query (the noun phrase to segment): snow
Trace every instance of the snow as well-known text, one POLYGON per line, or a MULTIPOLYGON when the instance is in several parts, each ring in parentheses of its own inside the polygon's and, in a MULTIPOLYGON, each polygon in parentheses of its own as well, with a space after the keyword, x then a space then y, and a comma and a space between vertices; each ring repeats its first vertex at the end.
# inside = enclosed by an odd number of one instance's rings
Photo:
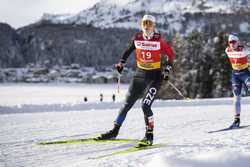
POLYGON ((66 24, 69 23, 65 20, 72 19, 70 18, 74 15, 70 14, 54 14, 44 13, 41 19, 42 20, 53 20, 53 23, 57 24, 62 23, 62 24, 66 24))
MULTIPOLYGON (((245 167, 249 165, 250 157, 249 127, 235 130, 215 133, 208 133, 208 132, 224 128, 230 125, 233 119, 233 115, 232 98, 221 98, 219 99, 209 99, 156 101, 153 107, 155 122, 155 134, 154 144, 161 143, 166 144, 166 147, 142 151, 129 154, 117 155, 99 159, 90 159, 100 156, 108 154, 118 150, 124 150, 134 145, 134 143, 113 143, 58 145, 51 145, 45 146, 37 145, 39 141, 74 139, 92 137, 108 130, 112 127, 113 122, 118 113, 118 109, 122 103, 109 110, 107 106, 113 102, 109 101, 104 103, 96 102, 95 105, 101 108, 90 110, 70 110, 57 112, 53 112, 53 107, 48 107, 46 112, 40 112, 6 113, 0 108, 0 166, 24 166, 69 167, 86 166, 125 167, 129 166, 134 167, 149 167, 153 166, 162 167, 236 167, 245 167)), ((37 104, 32 106, 34 111, 38 105, 53 104, 68 102, 75 106, 75 101, 78 101, 80 92, 85 90, 89 96, 100 92, 97 90, 115 91, 116 87, 109 85, 92 85, 74 84, 64 85, 24 84, 26 85, 14 84, 6 85, 1 85, 0 92, 1 102, 0 106, 6 106, 13 107, 17 104, 22 105, 37 104), (11 92, 8 94, 3 92, 5 89, 11 92), (69 92, 73 92, 68 100, 69 92), (66 101, 61 101, 64 97, 66 101), (36 102, 30 100, 34 98, 36 102)), ((136 105, 128 114, 126 119, 120 131, 119 138, 126 138, 139 139, 143 137, 144 133, 144 121, 142 112, 139 105, 136 105)), ((250 98, 243 98, 241 122, 244 127, 250 125, 249 120, 250 98)), ((127 88, 127 84, 122 90, 125 95, 127 88)))
POLYGON ((16 106, 27 105, 35 105, 58 104, 78 104, 82 103, 85 96, 88 98, 88 102, 99 102, 99 95, 102 93, 104 96, 104 102, 112 102, 112 95, 115 94, 117 95, 117 101, 122 101, 126 92, 128 85, 122 83, 120 86, 121 91, 118 95, 117 88, 117 84, 73 84, 75 83, 69 84, 64 84, 60 83, 56 84, 32 84, 22 83, 18 84, 12 83, 7 83, 5 84, 0 84, 0 97, 5 97, 0 99, 0 106, 13 106, 18 105, 16 106))
POLYGON ((183 12, 183 10, 188 9, 186 8, 190 7, 190 1, 182 1, 178 0, 180 1, 172 1, 164 4, 163 7, 164 12, 170 13, 174 13, 183 12))
MULTIPOLYGON (((83 24, 81 23, 91 24, 94 26, 102 28, 118 27, 131 28, 138 28, 139 20, 141 19, 141 15, 137 15, 142 12, 151 13, 157 13, 162 16, 157 16, 157 22, 163 18, 167 22, 164 18, 168 15, 182 15, 186 13, 234 13, 233 7, 239 8, 243 7, 245 8, 250 6, 248 1, 246 5, 242 5, 229 2, 225 0, 220 1, 218 0, 194 1, 192 0, 150 0, 146 1, 140 0, 127 0, 123 1, 115 0, 102 0, 97 3, 91 8, 81 11, 77 14, 65 14, 61 15, 45 14, 41 20, 45 20, 50 21, 53 23, 73 24, 83 24), (131 19, 135 17, 137 19, 131 19)), ((180 29, 180 25, 177 25, 177 30, 180 29)))
POLYGON ((246 33, 250 33, 250 27, 249 23, 245 22, 243 23, 242 23, 239 25, 240 29, 240 31, 246 33))
POLYGON ((186 158, 178 159, 174 157, 166 158, 165 158, 161 156, 157 156, 153 157, 152 161, 147 164, 148 167, 152 166, 163 167, 185 167, 183 166, 192 167, 228 167, 230 166, 245 167, 249 162, 250 153, 240 153, 238 154, 234 152, 228 152, 220 151, 216 152, 212 151, 210 152, 201 154, 190 158, 186 158))

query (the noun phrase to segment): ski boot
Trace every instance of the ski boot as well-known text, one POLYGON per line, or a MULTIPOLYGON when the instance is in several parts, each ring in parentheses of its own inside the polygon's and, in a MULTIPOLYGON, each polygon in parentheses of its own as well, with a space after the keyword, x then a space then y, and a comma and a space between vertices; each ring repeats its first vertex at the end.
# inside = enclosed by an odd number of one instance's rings
POLYGON ((101 135, 93 139, 98 140, 106 140, 115 139, 117 136, 119 132, 120 126, 121 125, 114 124, 114 128, 111 130, 105 133, 101 134, 99 134, 101 135))
POLYGON ((137 148, 142 147, 152 146, 153 144, 153 130, 146 130, 145 137, 141 140, 139 142, 137 146, 137 148))
POLYGON ((240 117, 238 116, 236 116, 233 123, 232 124, 229 128, 232 129, 241 127, 240 126, 240 117))

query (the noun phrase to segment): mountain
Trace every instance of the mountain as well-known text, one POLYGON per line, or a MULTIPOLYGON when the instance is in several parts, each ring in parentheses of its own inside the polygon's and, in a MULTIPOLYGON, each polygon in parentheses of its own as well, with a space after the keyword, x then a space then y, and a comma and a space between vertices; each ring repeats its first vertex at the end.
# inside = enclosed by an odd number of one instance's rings
MULTIPOLYGON (((250 14, 248 9, 250 9, 250 2, 242 0, 238 2, 222 0, 209 0, 205 1, 197 0, 145 0, 127 0, 123 1, 111 0, 102 0, 91 8, 82 11, 75 15, 65 14, 67 15, 57 15, 45 14, 38 22, 16 30, 20 36, 25 42, 23 45, 23 53, 28 61, 25 62, 43 64, 45 62, 54 65, 58 65, 76 63, 86 66, 107 65, 111 65, 117 62, 128 42, 134 33, 140 29, 140 19, 146 13, 151 13, 156 17, 157 23, 157 29, 164 35, 167 40, 171 41, 174 36, 178 33, 187 36, 192 32, 197 31, 202 33, 209 38, 213 38, 217 33, 222 31, 226 33, 233 32, 239 32, 243 39, 248 38, 246 34, 250 34, 250 14)), ((131 56, 129 67, 134 63, 134 56, 131 56)))
MULTIPOLYGON (((145 0, 127 0, 123 1, 111 0, 102 0, 91 8, 82 11, 75 15, 65 14, 67 15, 57 15, 45 14, 38 22, 16 30, 20 36, 25 42, 23 46, 23 53, 27 58, 29 63, 36 63, 43 64, 45 61, 52 65, 57 64, 65 64, 78 63, 85 66, 106 65, 111 65, 117 62, 128 42, 134 33, 140 29, 140 19, 146 12, 155 15, 157 22, 157 28, 170 42, 177 32, 186 36, 194 31, 198 31, 212 38, 220 31, 227 32, 240 32, 242 37, 248 39, 246 34, 250 33, 250 14, 248 9, 250 9, 250 2, 242 0, 237 2, 222 0, 209 0, 205 1, 197 0, 145 0)), ((134 58, 131 58, 130 65, 134 63, 134 58)))
POLYGON ((24 65, 22 50, 21 45, 22 41, 14 28, 13 28, 9 25, 5 23, 0 23, 0 67, 9 67, 7 66, 17 67, 20 65, 24 65))
MULTIPOLYGON (((156 18, 157 30, 171 43, 176 52, 175 67, 175 75, 172 80, 174 84, 182 90, 186 96, 195 97, 219 97, 231 95, 230 78, 230 66, 224 52, 226 45, 227 35, 235 31, 243 42, 249 40, 250 28, 250 2, 246 0, 156 0, 127 0, 123 1, 111 0, 102 0, 91 8, 82 11, 75 15, 57 15, 45 14, 40 20, 33 24, 12 31, 18 39, 12 50, 18 50, 18 59, 13 59, 4 60, 8 55, 2 57, 1 61, 2 67, 7 67, 24 66, 31 63, 40 66, 52 67, 56 65, 61 66, 76 63, 82 66, 94 67, 110 66, 118 62, 129 41, 135 32, 138 32, 140 28, 140 19, 146 13, 153 14, 156 18)), ((1 30, 4 25, 0 25, 0 32, 5 37, 0 38, 0 43, 5 43, 6 47, 0 46, 4 53, 8 53, 9 42, 4 42, 8 39, 13 39, 10 33, 1 30)), ((135 57, 132 53, 128 62, 127 67, 135 68, 135 57)))
MULTIPOLYGON (((241 14, 243 16, 250 11, 250 1, 244 0, 235 1, 233 0, 156 0, 127 0, 123 1, 111 0, 101 0, 101 1, 89 9, 82 11, 75 15, 55 15, 45 14, 40 21, 48 21, 57 24, 77 24, 75 25, 88 24, 102 28, 132 28, 139 29, 140 20, 143 14, 148 13, 155 15, 159 31, 168 33, 175 32, 188 33, 196 29, 204 29, 207 24, 217 22, 213 19, 218 15, 232 17, 232 15, 241 14), (206 19, 210 18, 210 20, 206 19)), ((248 22, 242 22, 237 26, 240 26, 240 30, 250 32, 249 28, 250 26, 248 22)), ((226 25, 232 22, 227 20, 220 22, 222 23, 221 28, 226 29, 226 25)))
POLYGON ((23 53, 29 58, 29 62, 32 63, 44 64, 44 62, 51 65, 69 65, 73 63, 77 63, 86 66, 98 66, 102 65, 104 66, 111 65, 118 61, 123 50, 126 46, 126 44, 129 40, 135 31, 134 30, 118 29, 119 28, 103 29, 97 28, 90 25, 82 24, 83 25, 60 24, 54 24, 47 22, 42 22, 44 23, 37 24, 19 29, 18 32, 19 34, 25 42, 23 46, 23 53))

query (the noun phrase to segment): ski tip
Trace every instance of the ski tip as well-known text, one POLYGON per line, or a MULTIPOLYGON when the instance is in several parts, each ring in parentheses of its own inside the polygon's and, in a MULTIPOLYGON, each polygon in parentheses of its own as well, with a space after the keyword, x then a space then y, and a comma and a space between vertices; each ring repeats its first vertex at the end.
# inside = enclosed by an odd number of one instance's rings
POLYGON ((247 128, 250 127, 250 125, 246 125, 244 126, 234 127, 230 127, 222 129, 211 131, 210 131, 206 133, 211 133, 222 132, 234 130, 247 128))

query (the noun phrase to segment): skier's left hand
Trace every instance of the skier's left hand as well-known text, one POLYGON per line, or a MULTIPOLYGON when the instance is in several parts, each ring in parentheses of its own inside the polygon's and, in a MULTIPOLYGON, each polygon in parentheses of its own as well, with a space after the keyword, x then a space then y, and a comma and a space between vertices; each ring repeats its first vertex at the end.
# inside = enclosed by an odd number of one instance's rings
POLYGON ((162 75, 163 75, 163 79, 166 80, 170 79, 169 78, 169 76, 172 70, 172 66, 171 65, 167 65, 163 70, 162 75))
POLYGON ((120 62, 114 66, 116 67, 116 68, 119 74, 121 74, 124 68, 124 63, 120 62))

